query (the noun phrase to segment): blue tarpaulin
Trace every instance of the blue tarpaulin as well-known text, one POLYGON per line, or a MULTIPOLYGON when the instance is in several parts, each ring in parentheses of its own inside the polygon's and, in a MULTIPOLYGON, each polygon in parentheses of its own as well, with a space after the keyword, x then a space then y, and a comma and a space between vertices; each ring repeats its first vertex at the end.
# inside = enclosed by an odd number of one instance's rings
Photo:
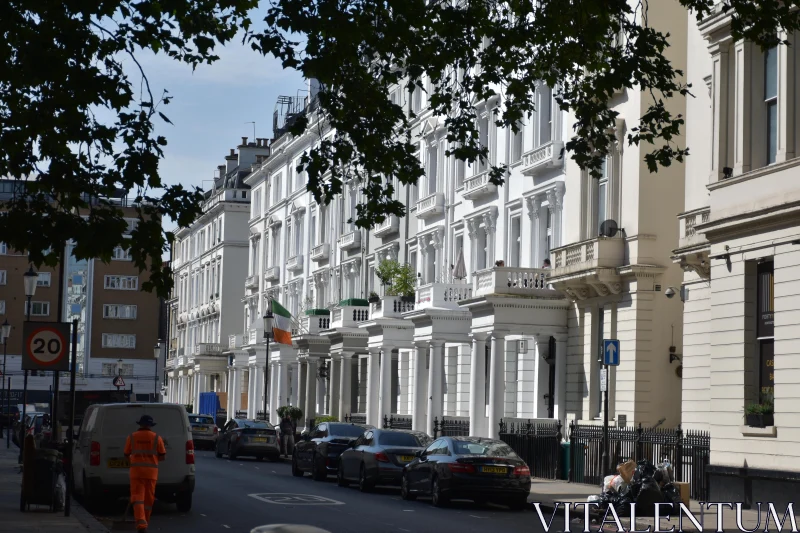
POLYGON ((215 392, 208 392, 204 393, 200 393, 200 402, 198 414, 202 414, 214 416, 216 417, 218 408, 220 410, 220 405, 218 397, 215 392))

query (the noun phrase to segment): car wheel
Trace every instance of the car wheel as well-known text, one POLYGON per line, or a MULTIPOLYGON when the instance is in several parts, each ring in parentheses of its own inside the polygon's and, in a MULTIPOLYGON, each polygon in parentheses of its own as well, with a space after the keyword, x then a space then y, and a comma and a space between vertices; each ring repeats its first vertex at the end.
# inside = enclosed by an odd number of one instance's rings
POLYGON ((360 468, 359 479, 359 490, 362 492, 370 492, 373 488, 375 484, 368 479, 366 469, 363 463, 360 468))
POLYGON ((337 485, 341 487, 349 487, 349 482, 344 476, 344 471, 341 459, 339 465, 337 472, 337 485))
POLYGON ((439 507, 446 507, 449 503, 449 498, 443 494, 437 477, 433 478, 431 492, 432 502, 434 506, 439 507))
POLYGON ((292 475, 296 477, 301 477, 304 475, 303 471, 299 469, 297 462, 297 455, 293 456, 291 467, 292 475))
POLYGON ((324 467, 320 468, 320 458, 316 454, 313 456, 312 467, 312 478, 316 481, 324 481, 327 477, 327 472, 325 472, 324 467))
POLYGON ((410 492, 410 489, 407 474, 403 473, 401 481, 401 497, 403 500, 410 501, 416 500, 416 495, 410 492))
POLYGON ((185 513, 190 511, 192 506, 192 492, 186 491, 177 493, 176 501, 177 511, 185 513))
POLYGON ((510 509, 516 511, 522 511, 527 507, 528 499, 527 495, 524 494, 519 496, 514 497, 509 504, 510 509))

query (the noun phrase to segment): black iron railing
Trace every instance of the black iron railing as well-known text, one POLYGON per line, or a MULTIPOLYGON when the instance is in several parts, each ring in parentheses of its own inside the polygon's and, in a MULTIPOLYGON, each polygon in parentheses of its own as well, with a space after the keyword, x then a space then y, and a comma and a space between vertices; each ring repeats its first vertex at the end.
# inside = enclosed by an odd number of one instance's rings
POLYGON ((396 429, 411 430, 413 422, 413 416, 398 416, 396 417, 393 415, 388 416, 384 415, 383 422, 383 429, 396 429))
POLYGON ((507 444, 527 463, 533 477, 549 479, 557 479, 561 478, 562 460, 562 426, 560 422, 546 423, 517 422, 507 423, 501 420, 499 439, 507 444))
MULTIPOLYGON (((637 460, 646 459, 657 465, 665 459, 671 462, 676 481, 690 482, 690 495, 692 499, 705 500, 708 496, 708 485, 705 471, 710 455, 710 436, 708 432, 692 430, 683 431, 679 425, 676 429, 642 428, 641 423, 638 427, 616 428, 609 428, 609 452, 611 465, 616 465, 629 459, 637 460)), ((570 426, 570 481, 600 485, 605 474, 602 462, 603 440, 603 427, 598 425, 578 425, 573 422, 570 426)))
POLYGON ((349 423, 366 424, 366 414, 346 414, 343 418, 344 422, 349 423))
POLYGON ((441 436, 452 436, 450 437, 466 436, 470 436, 470 423, 469 419, 457 419, 445 417, 444 416, 440 422, 437 416, 434 420, 434 433, 433 437, 437 438, 441 436))

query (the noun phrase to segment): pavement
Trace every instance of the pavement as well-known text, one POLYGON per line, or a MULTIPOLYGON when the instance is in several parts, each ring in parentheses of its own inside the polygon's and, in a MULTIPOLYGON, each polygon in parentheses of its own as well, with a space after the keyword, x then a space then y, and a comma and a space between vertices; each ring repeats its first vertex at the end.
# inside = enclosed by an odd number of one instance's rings
POLYGON ((49 511, 48 507, 31 506, 30 511, 23 513, 19 510, 22 478, 21 468, 18 462, 19 449, 12 443, 8 449, 4 438, 0 442, 0 532, 35 533, 107 533, 108 530, 77 503, 73 500, 69 517, 65 517, 63 511, 54 513, 49 511))

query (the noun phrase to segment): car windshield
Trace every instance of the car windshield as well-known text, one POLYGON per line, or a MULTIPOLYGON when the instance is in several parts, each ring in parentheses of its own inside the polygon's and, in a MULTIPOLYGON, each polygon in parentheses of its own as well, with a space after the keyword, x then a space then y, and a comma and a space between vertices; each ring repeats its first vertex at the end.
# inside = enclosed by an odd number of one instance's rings
POLYGON ((485 439, 467 439, 462 440, 453 440, 453 448, 456 455, 480 455, 496 457, 518 458, 517 454, 507 445, 504 442, 485 439))
POLYGON ((241 427, 247 428, 264 429, 274 429, 274 426, 267 422, 261 421, 254 421, 250 420, 248 421, 241 421, 240 423, 241 427))
POLYGON ((189 418, 190 423, 195 424, 207 424, 212 425, 215 423, 211 417, 201 416, 196 416, 190 415, 189 418))
POLYGON ((358 425, 342 424, 330 424, 329 433, 331 436, 358 437, 362 435, 367 428, 358 425))
POLYGON ((431 441, 426 436, 409 433, 389 432, 384 433, 381 433, 378 439, 378 444, 382 446, 396 446, 419 447, 424 447, 431 441))

